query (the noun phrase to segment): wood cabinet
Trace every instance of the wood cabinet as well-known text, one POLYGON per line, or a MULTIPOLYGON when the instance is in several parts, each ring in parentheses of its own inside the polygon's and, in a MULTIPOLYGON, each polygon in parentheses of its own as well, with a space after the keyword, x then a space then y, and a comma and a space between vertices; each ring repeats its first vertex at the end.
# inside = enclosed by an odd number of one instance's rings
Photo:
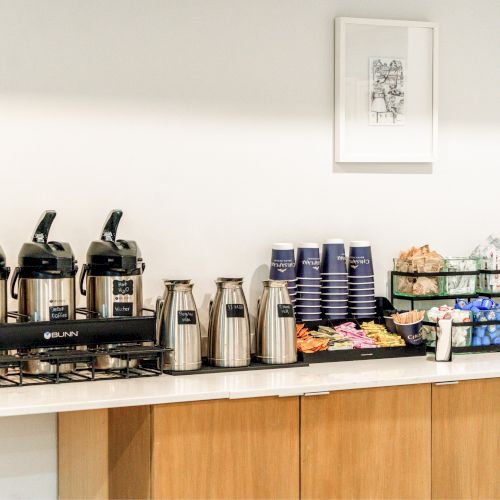
POLYGON ((337 391, 328 395, 303 397, 301 404, 301 495, 303 499, 372 499, 376 498, 393 499, 430 499, 431 489, 431 400, 430 385, 420 385, 337 391))
POLYGON ((462 382, 444 385, 430 384, 338 391, 325 395, 282 398, 272 397, 235 400, 218 400, 64 413, 59 414, 59 494, 61 499, 296 499, 428 499, 500 499, 500 378, 462 382))
POLYGON ((67 458, 59 467, 59 498, 169 499, 299 499, 299 397, 267 397, 236 400, 219 400, 81 412, 63 413, 59 416, 59 449, 67 458), (93 423, 102 418, 103 411, 107 417, 100 425, 100 432, 94 434, 93 423), (74 447, 73 435, 78 435, 79 447, 74 447), (98 454, 99 462, 92 464, 98 454))
POLYGON ((500 499, 500 378, 492 379, 464 381, 452 384, 432 384, 432 497, 438 499, 500 499))
POLYGON ((193 499, 293 499, 299 497, 299 397, 285 398, 258 398, 235 400, 208 401, 179 404, 166 404, 153 407, 153 427, 152 498, 193 499))

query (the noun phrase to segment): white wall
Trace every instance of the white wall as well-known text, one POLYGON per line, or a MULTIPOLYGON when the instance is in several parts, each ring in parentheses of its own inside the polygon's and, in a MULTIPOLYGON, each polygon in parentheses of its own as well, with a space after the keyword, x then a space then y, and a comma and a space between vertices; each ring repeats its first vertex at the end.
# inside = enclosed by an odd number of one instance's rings
POLYGON ((372 240, 378 293, 385 293, 386 273, 399 249, 427 242, 444 254, 467 255, 479 240, 498 229, 500 78, 499 2, 495 0, 329 0, 185 0, 179 1, 133 0, 0 0, 0 161, 4 195, 0 199, 2 221, 0 240, 13 267, 21 244, 28 238, 41 211, 49 207, 59 211, 51 237, 71 242, 81 264, 90 240, 97 237, 106 213, 115 206, 125 210, 120 236, 138 240, 148 267, 144 278, 147 298, 160 294, 163 276, 192 278, 202 319, 206 322, 207 306, 217 275, 243 275, 252 309, 259 294, 274 241, 319 241, 331 237, 372 240), (334 165, 333 155, 333 18, 342 16, 438 21, 440 25, 440 160, 433 165, 334 165))

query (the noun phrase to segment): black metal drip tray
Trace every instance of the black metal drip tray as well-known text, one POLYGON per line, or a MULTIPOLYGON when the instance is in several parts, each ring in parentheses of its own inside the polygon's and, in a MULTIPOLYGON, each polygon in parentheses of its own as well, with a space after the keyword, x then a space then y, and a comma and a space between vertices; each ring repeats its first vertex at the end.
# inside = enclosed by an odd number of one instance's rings
POLYGON ((130 345, 128 346, 118 346, 104 350, 99 349, 95 351, 95 354, 100 356, 103 355, 109 356, 113 358, 124 359, 138 359, 147 360, 156 359, 158 354, 167 352, 173 349, 156 346, 130 345))
POLYGON ((163 366, 163 354, 170 349, 159 346, 146 346, 137 344, 117 346, 107 349, 90 349, 86 350, 68 349, 59 349, 36 353, 23 353, 16 355, 0 355, 0 367, 8 372, 0 374, 0 387, 25 386, 74 382, 93 381, 158 376, 163 373, 159 367, 163 366), (50 364, 56 367, 55 374, 43 374, 35 375, 23 373, 23 363, 29 361, 38 361, 50 364), (106 356, 117 357, 126 361, 125 366, 119 369, 97 370, 96 361, 99 356, 106 356), (77 369, 68 373, 62 371, 61 366, 68 363, 76 364, 77 369), (131 367, 130 361, 140 359, 142 364, 138 367, 131 367), (147 360, 143 364, 142 360, 147 360))
POLYGON ((252 360, 249 366, 239 367, 217 367, 209 365, 205 359, 200 370, 184 371, 164 370, 163 372, 166 374, 175 376, 186 375, 206 374, 213 373, 224 373, 241 371, 264 370, 268 369, 289 368, 305 367, 309 366, 309 363, 302 361, 298 361, 295 363, 270 365, 262 363, 252 360))

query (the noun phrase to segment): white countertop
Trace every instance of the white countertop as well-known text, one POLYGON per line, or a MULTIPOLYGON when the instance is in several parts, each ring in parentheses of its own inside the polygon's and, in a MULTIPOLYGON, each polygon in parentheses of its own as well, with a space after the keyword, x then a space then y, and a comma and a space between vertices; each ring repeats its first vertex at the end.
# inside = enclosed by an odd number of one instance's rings
POLYGON ((290 396, 318 392, 401 385, 500 377, 500 353, 459 355, 450 363, 436 362, 430 357, 417 357, 313 364, 305 367, 179 376, 165 375, 140 379, 116 380, 7 388, 0 389, 0 416, 9 416, 155 404, 227 398, 231 399, 268 396, 290 396))

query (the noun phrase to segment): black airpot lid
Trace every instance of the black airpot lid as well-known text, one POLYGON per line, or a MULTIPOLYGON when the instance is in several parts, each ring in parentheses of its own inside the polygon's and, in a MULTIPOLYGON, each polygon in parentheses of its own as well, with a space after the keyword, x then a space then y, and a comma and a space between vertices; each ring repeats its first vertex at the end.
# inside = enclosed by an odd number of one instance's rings
POLYGON ((36 227, 31 241, 23 244, 18 257, 18 262, 22 272, 30 272, 59 271, 63 273, 73 273, 77 270, 73 252, 69 243, 53 241, 48 241, 48 236, 51 226, 56 215, 55 211, 49 210, 44 212, 36 227))
POLYGON ((120 210, 112 210, 107 218, 102 231, 100 240, 92 241, 87 252, 87 263, 90 268, 90 272, 99 272, 114 271, 129 272, 142 270, 142 258, 140 250, 136 242, 129 240, 116 239, 117 230, 121 218, 124 213, 120 210))

